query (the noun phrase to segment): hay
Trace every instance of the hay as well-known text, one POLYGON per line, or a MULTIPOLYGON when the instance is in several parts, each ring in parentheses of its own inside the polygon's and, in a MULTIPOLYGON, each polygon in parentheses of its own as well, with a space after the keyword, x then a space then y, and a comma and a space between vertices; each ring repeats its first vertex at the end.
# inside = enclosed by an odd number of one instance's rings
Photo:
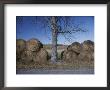
POLYGON ((94 59, 94 42, 93 42, 89 40, 85 41, 82 43, 82 50, 79 55, 79 57, 78 55, 79 60, 86 61, 93 61, 94 59))
POLYGON ((17 40, 17 44, 16 49, 17 47, 17 54, 16 52, 17 56, 17 61, 19 58, 20 62, 26 63, 24 64, 29 64, 34 63, 43 64, 47 62, 48 61, 47 58, 48 60, 48 55, 47 51, 43 48, 43 44, 37 39, 31 39, 27 41, 27 42, 23 40, 17 40))
POLYGON ((94 59, 94 53, 92 52, 86 51, 82 51, 78 56, 78 60, 85 61, 93 61, 94 59))
POLYGON ((68 63, 73 62, 77 60, 77 55, 74 51, 70 50, 72 51, 64 50, 66 51, 62 52, 62 59, 66 62, 70 62, 68 63))
POLYGON ((73 51, 77 53, 80 53, 81 49, 82 48, 80 43, 79 42, 75 42, 73 43, 69 46, 67 48, 68 51, 72 50, 73 51))
POLYGON ((38 52, 37 51, 36 55, 34 59, 33 58, 34 62, 42 64, 46 64, 48 60, 47 61, 48 57, 48 53, 44 48, 40 48, 42 49, 38 52))
POLYGON ((16 60, 19 61, 23 61, 25 57, 26 44, 26 41, 22 39, 18 39, 16 42, 16 60))
POLYGON ((43 48, 43 46, 41 42, 37 39, 31 39, 26 42, 26 47, 28 51, 32 51, 32 52, 36 51, 36 52, 40 50, 40 48, 43 48))
POLYGON ((86 41, 85 41, 81 44, 77 42, 72 43, 72 44, 67 47, 67 50, 65 50, 61 53, 61 57, 64 61, 68 62, 81 61, 93 61, 94 59, 94 43, 92 41, 88 40, 86 41))
POLYGON ((83 42, 82 45, 83 51, 87 51, 94 52, 94 42, 90 41, 91 40, 87 40, 83 42))
POLYGON ((27 41, 26 45, 26 49, 27 61, 25 62, 29 63, 32 62, 40 64, 43 64, 47 62, 48 55, 47 51, 43 48, 43 44, 37 39, 31 39, 27 41))
POLYGON ((25 52, 28 54, 26 54, 27 56, 26 63, 30 63, 33 62, 39 64, 47 64, 45 63, 49 60, 47 60, 48 56, 48 54, 46 50, 42 48, 38 51, 37 52, 29 51, 25 52))

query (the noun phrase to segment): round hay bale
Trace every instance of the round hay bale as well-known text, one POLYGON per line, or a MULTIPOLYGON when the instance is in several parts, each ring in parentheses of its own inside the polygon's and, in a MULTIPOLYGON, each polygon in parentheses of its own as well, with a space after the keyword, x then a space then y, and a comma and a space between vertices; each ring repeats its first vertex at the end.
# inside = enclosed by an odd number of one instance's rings
POLYGON ((34 53, 31 51, 26 51, 26 56, 25 63, 27 64, 33 61, 35 51, 34 53))
POLYGON ((34 62, 38 63, 43 64, 47 63, 48 59, 48 53, 45 49, 41 48, 42 49, 38 52, 36 54, 35 58, 33 58, 34 62))
POLYGON ((19 61, 24 59, 25 57, 25 53, 24 53, 26 49, 26 41, 22 39, 17 39, 16 42, 16 60, 19 61))
POLYGON ((27 50, 29 51, 36 52, 40 50, 40 48, 43 48, 43 45, 39 40, 35 39, 31 39, 27 41, 26 46, 27 50))
POLYGON ((25 50, 24 49, 26 48, 26 41, 22 39, 17 39, 16 42, 16 50, 17 52, 21 52, 25 50))
POLYGON ((83 51, 78 55, 78 59, 82 61, 93 61, 94 59, 94 53, 92 52, 87 51, 83 51))
POLYGON ((75 52, 66 50, 63 52, 62 53, 62 59, 67 62, 73 62, 77 60, 77 54, 75 52))
POLYGON ((94 59, 94 42, 89 40, 87 40, 83 42, 82 45, 82 49, 78 57, 80 59, 78 60, 87 61, 93 61, 94 59))
POLYGON ((94 42, 89 40, 87 40, 82 43, 82 47, 84 51, 94 51, 94 42))
POLYGON ((33 62, 39 64, 45 64, 48 60, 48 53, 45 49, 41 48, 40 51, 35 52, 31 51, 26 51, 27 58, 25 62, 28 63, 33 62))
POLYGON ((94 52, 92 52, 91 55, 91 60, 94 61, 94 52))
POLYGON ((83 60, 84 61, 91 61, 92 60, 93 62, 94 58, 94 42, 93 42, 89 40, 88 40, 86 41, 85 41, 81 44, 77 42, 72 43, 72 44, 67 47, 67 50, 64 50, 61 54, 61 58, 65 61, 66 61, 70 62, 83 60))
POLYGON ((78 55, 80 53, 81 49, 82 48, 80 43, 79 42, 75 42, 73 43, 67 47, 67 50, 71 51, 71 50, 77 53, 78 55))
POLYGON ((72 50, 71 45, 68 45, 67 50, 70 51, 72 50))

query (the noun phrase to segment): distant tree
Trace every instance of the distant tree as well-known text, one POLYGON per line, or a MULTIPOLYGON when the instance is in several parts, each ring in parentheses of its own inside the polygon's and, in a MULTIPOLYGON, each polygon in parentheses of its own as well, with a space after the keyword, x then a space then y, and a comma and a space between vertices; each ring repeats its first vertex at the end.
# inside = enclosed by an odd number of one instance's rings
MULTIPOLYGON (((54 64, 57 60, 57 39, 59 35, 63 35, 64 36, 66 40, 71 41, 71 37, 69 36, 70 37, 66 37, 66 35, 72 35, 74 33, 80 32, 84 32, 88 31, 84 29, 86 28, 82 28, 80 24, 76 24, 72 23, 74 22, 71 16, 45 16, 43 17, 42 15, 42 19, 40 22, 37 17, 37 16, 33 19, 35 19, 35 23, 42 22, 42 24, 44 27, 42 28, 49 27, 51 29, 52 35, 52 51, 51 56, 51 60, 54 64)), ((23 18, 22 17, 18 17, 17 21, 21 23, 22 21, 23 23, 23 18)))

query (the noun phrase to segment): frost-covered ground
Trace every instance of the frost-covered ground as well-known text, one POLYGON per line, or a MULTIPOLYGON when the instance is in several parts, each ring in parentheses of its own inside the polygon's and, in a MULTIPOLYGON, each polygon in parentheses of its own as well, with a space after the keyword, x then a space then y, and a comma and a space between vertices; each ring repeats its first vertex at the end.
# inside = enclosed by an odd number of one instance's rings
POLYGON ((94 69, 92 68, 80 68, 76 69, 49 69, 51 70, 47 69, 18 69, 16 70, 16 74, 94 74, 94 69))

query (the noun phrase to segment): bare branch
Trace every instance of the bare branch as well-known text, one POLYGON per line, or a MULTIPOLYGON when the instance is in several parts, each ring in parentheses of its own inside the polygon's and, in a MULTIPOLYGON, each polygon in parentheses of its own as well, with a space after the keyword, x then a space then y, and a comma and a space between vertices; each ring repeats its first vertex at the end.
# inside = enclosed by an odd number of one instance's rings
POLYGON ((59 31, 56 33, 70 33, 71 35, 71 31, 59 31))

